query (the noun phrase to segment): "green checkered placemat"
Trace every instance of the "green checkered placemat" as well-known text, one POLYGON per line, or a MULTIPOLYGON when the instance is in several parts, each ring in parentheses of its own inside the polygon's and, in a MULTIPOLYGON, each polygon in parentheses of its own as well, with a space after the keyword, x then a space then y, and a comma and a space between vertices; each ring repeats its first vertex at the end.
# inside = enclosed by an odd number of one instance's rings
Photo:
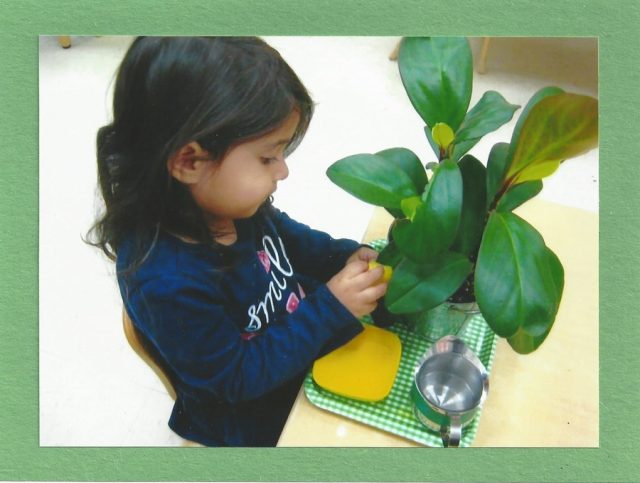
MULTIPOLYGON (((413 383, 413 372, 418 361, 433 343, 413 332, 412 326, 399 322, 386 329, 398 334, 402 344, 402 353, 400 365, 391 393, 383 400, 378 402, 364 402, 337 395, 321 388, 314 382, 310 371, 305 379, 304 384, 305 393, 310 402, 323 409, 400 436, 428 446, 443 446, 439 433, 429 430, 417 420, 413 412, 413 406, 410 396, 410 390, 413 383)), ((495 353, 497 338, 480 313, 469 317, 458 335, 464 342, 479 358, 490 373, 495 353)), ((481 413, 481 408, 475 418, 463 431, 460 447, 470 446, 475 437, 481 413)), ((363 323, 371 323, 371 319, 365 316, 363 323)))

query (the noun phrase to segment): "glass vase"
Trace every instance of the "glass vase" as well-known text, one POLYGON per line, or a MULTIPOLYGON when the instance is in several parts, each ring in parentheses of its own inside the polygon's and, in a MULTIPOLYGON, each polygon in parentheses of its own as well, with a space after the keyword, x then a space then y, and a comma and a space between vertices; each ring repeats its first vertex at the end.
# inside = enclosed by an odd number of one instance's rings
POLYGON ((413 332, 420 337, 426 338, 428 341, 434 342, 447 335, 460 335, 464 328, 466 322, 472 317, 480 312, 476 301, 459 303, 446 302, 430 310, 408 316, 405 316, 413 327, 413 332))

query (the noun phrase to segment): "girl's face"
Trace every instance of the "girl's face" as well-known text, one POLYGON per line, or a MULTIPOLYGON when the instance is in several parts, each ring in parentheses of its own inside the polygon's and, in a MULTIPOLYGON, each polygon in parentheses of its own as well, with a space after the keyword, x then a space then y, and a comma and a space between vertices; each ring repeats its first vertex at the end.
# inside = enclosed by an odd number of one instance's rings
POLYGON ((206 162, 203 174, 198 182, 191 186, 191 193, 196 203, 203 211, 211 227, 230 227, 232 220, 251 217, 266 200, 276 191, 278 181, 284 180, 288 175, 288 169, 284 157, 284 151, 295 133, 300 117, 298 113, 294 111, 281 126, 272 132, 256 139, 239 144, 231 149, 220 162, 206 162))

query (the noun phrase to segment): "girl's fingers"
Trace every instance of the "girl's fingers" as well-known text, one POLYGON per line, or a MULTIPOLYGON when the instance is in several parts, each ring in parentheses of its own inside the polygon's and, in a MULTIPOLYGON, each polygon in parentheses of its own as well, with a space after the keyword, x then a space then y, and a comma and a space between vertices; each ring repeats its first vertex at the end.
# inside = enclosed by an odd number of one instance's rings
POLYGON ((354 278, 362 274, 368 270, 368 264, 363 261, 354 261, 349 263, 342 269, 342 273, 348 278, 354 278))
POLYGON ((378 255, 378 252, 368 247, 360 247, 357 251, 352 254, 346 262, 348 263, 359 260, 366 262, 369 262, 377 259, 378 255))
POLYGON ((360 292, 360 296, 362 297, 362 300, 376 302, 385 295, 388 286, 387 283, 381 283, 369 287, 365 289, 360 292))
POLYGON ((378 256, 378 252, 370 248, 364 247, 363 247, 357 252, 360 259, 366 262, 372 261, 376 260, 378 256))
POLYGON ((375 284, 380 281, 383 276, 384 272, 384 268, 380 266, 370 270, 368 268, 368 264, 362 262, 366 265, 366 270, 362 272, 358 273, 354 275, 352 280, 358 289, 364 289, 375 284))
POLYGON ((375 310, 377 304, 369 304, 363 308, 363 315, 367 315, 371 313, 375 310))

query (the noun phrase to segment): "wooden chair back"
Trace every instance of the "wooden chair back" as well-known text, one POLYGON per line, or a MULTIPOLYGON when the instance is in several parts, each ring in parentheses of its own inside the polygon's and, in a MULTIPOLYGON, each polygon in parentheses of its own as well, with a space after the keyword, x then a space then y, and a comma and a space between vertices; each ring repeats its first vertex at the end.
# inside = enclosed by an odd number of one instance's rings
POLYGON ((176 400, 176 394, 173 382, 164 368, 152 355, 153 352, 148 341, 136 328, 133 324, 125 309, 123 309, 123 326, 125 335, 129 344, 139 357, 154 371, 161 381, 172 399, 176 400))

